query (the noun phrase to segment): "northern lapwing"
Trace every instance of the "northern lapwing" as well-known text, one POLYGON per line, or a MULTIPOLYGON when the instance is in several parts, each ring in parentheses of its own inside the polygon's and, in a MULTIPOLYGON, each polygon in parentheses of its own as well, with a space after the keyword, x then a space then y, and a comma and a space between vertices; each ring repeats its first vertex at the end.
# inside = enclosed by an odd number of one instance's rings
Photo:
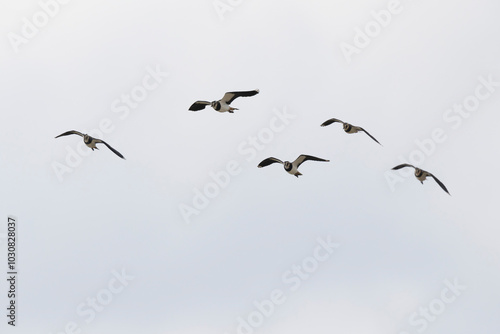
POLYGON ((95 138, 92 137, 87 134, 83 134, 77 131, 73 130, 72 130, 61 134, 55 137, 56 138, 63 136, 65 136, 75 134, 80 136, 83 137, 84 142, 88 147, 92 149, 92 150, 97 149, 96 144, 101 143, 108 147, 108 148, 118 156, 123 159, 125 159, 123 155, 113 148, 103 140, 95 138))
POLYGON ((298 171, 298 167, 304 162, 308 160, 327 162, 330 160, 327 160, 308 155, 300 155, 296 160, 292 162, 286 161, 282 161, 276 158, 272 157, 265 159, 259 163, 258 168, 262 168, 274 163, 279 163, 284 165, 284 169, 289 173, 297 177, 303 174, 298 171))
POLYGON ((189 111, 198 111, 204 109, 208 104, 215 110, 219 112, 227 112, 231 113, 239 109, 229 106, 236 98, 241 97, 250 97, 255 95, 259 93, 258 89, 250 91, 226 92, 223 98, 217 101, 207 102, 209 101, 197 101, 190 106, 189 111))
POLYGON ((415 173, 414 174, 417 179, 423 184, 423 181, 429 176, 433 178, 443 190, 451 196, 448 191, 444 184, 436 177, 432 174, 426 171, 409 164, 404 163, 406 164, 401 164, 392 168, 392 170, 398 170, 402 168, 409 167, 411 167, 415 169, 415 173))
POLYGON ((327 126, 335 122, 338 122, 343 124, 343 128, 345 132, 350 134, 359 132, 360 131, 364 132, 371 138, 376 142, 381 145, 374 137, 361 127, 351 125, 351 124, 343 122, 343 121, 333 118, 328 120, 321 124, 322 128, 323 127, 327 126))

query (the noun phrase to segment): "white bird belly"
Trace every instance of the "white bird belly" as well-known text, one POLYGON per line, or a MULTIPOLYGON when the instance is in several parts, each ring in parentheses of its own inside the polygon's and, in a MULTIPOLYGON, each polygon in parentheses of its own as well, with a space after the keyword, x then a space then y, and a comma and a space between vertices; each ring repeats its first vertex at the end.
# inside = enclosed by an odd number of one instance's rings
POLYGON ((294 175, 298 172, 298 168, 294 166, 291 167, 293 168, 289 171, 287 171, 288 173, 294 175))
POLYGON ((221 102, 221 108, 217 111, 220 112, 228 112, 230 110, 230 106, 225 103, 221 102))

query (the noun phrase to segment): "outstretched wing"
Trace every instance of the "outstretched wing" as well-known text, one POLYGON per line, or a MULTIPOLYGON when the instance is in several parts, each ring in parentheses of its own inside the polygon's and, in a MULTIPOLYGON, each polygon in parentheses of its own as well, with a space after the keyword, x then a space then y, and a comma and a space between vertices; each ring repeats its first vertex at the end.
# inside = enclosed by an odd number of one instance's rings
POLYGON ((444 184, 436 177, 433 174, 429 173, 428 172, 429 176, 430 176, 436 181, 443 190, 451 196, 448 191, 444 184))
POLYGON ((326 121, 321 124, 322 127, 327 126, 335 122, 344 123, 344 122, 338 119, 332 118, 326 121))
POLYGON ((392 168, 392 170, 398 170, 405 167, 409 167, 416 168, 412 165, 408 164, 404 163, 406 164, 401 164, 392 168))
POLYGON ((221 100, 222 101, 223 101, 228 105, 234 100, 239 97, 250 97, 255 95, 259 93, 259 91, 257 88, 256 90, 248 91, 229 92, 225 93, 225 94, 221 100))
POLYGON ((378 140, 377 140, 370 134, 365 130, 363 128, 359 127, 358 127, 360 130, 364 132, 371 138, 379 144, 381 145, 383 145, 379 143, 378 140))
POLYGON ((84 135, 81 133, 77 131, 73 130, 69 131, 68 131, 59 135, 54 138, 57 138, 63 136, 72 135, 70 134, 75 134, 83 137, 84 135))
POLYGON ((278 159, 273 157, 270 157, 265 159, 261 162, 259 164, 257 167, 260 168, 265 167, 269 165, 274 163, 278 163, 283 164, 283 162, 282 161, 278 159))
POLYGON ((206 101, 197 101, 191 105, 189 109, 191 111, 198 111, 204 109, 206 106, 211 104, 210 102, 206 101))
POLYGON ((125 159, 123 155, 113 148, 108 144, 104 141, 99 139, 95 139, 95 142, 98 143, 102 143, 106 146, 113 152, 118 156, 123 159, 125 159))
POLYGON ((325 162, 329 162, 329 160, 324 159, 308 155, 300 155, 292 164, 297 166, 297 168, 304 162, 308 160, 319 161, 325 162))

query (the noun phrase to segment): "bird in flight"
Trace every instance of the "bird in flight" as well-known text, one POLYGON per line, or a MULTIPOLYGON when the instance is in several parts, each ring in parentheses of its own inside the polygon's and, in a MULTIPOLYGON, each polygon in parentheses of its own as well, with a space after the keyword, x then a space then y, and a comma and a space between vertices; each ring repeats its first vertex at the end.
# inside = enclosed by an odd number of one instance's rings
POLYGON ((250 97, 255 95, 259 93, 258 89, 250 91, 228 92, 223 96, 223 98, 217 101, 207 102, 209 101, 197 101, 190 106, 189 111, 198 111, 204 109, 208 104, 215 110, 219 112, 227 112, 231 113, 239 109, 229 106, 236 98, 241 97, 250 97))
POLYGON ((282 161, 276 158, 272 157, 267 158, 263 160, 263 161, 259 163, 258 168, 262 168, 274 163, 279 163, 284 165, 284 169, 289 173, 297 177, 303 174, 298 171, 298 167, 304 162, 308 160, 318 161, 329 162, 329 160, 327 160, 308 155, 300 155, 296 160, 292 162, 286 161, 282 161))
POLYGON ((361 127, 351 125, 351 124, 343 122, 343 121, 333 118, 328 120, 321 124, 322 128, 323 127, 327 126, 335 122, 338 122, 343 124, 343 128, 345 132, 350 134, 359 132, 360 131, 364 132, 371 138, 376 142, 381 145, 374 137, 361 127))
POLYGON ((433 178, 443 190, 451 196, 448 191, 444 184, 436 177, 432 174, 426 171, 409 164, 404 163, 406 164, 401 164, 392 168, 392 170, 398 170, 402 168, 409 167, 411 167, 415 169, 415 173, 414 174, 417 179, 423 184, 423 181, 429 176, 433 178))
POLYGON ((87 146, 93 150, 99 148, 95 146, 97 143, 101 143, 108 147, 108 148, 118 156, 123 159, 125 159, 123 155, 113 148, 108 144, 104 141, 100 139, 94 138, 86 134, 83 134, 77 131, 73 130, 72 130, 61 134, 55 137, 56 138, 63 136, 65 136, 75 134, 80 136, 83 137, 84 142, 87 146))

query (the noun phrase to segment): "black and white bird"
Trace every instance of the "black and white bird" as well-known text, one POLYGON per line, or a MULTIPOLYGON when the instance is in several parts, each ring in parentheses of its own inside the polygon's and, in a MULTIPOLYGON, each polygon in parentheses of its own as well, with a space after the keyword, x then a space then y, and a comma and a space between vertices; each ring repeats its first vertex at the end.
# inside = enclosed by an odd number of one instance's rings
POLYGON ((208 104, 215 110, 219 112, 226 112, 233 113, 233 111, 239 109, 229 106, 236 98, 241 97, 250 97, 255 95, 259 93, 258 89, 250 91, 226 92, 223 98, 217 101, 207 102, 209 101, 197 101, 190 106, 189 111, 198 111, 204 109, 208 104))
POLYGON ((351 125, 351 124, 343 122, 343 121, 333 118, 328 120, 321 124, 322 128, 323 127, 327 126, 335 122, 338 122, 343 124, 343 128, 345 132, 350 134, 359 132, 360 131, 364 132, 371 138, 376 142, 381 145, 378 141, 377 139, 376 139, 370 134, 367 131, 360 127, 351 125))
POLYGON ((92 150, 97 149, 96 144, 101 143, 108 147, 108 148, 118 156, 123 159, 125 159, 123 155, 116 150, 104 141, 100 139, 94 138, 90 136, 87 134, 83 134, 77 131, 73 130, 72 130, 61 134, 55 137, 56 138, 63 136, 65 136, 75 134, 80 136, 83 137, 84 142, 88 147, 92 149, 92 150))
POLYGON ((432 174, 426 171, 409 164, 404 163, 406 164, 401 164, 392 168, 392 170, 398 170, 402 168, 409 167, 411 167, 415 169, 415 173, 414 174, 417 179, 423 184, 423 181, 428 177, 432 177, 444 191, 450 195, 447 189, 443 183, 436 177, 432 174))
POLYGON ((303 174, 298 171, 298 167, 304 162, 308 160, 318 161, 329 162, 329 160, 327 160, 308 155, 300 155, 296 160, 292 162, 286 161, 282 161, 276 158, 272 157, 265 159, 259 163, 258 168, 262 168, 274 163, 279 163, 284 165, 284 169, 289 173, 297 177, 303 174))

